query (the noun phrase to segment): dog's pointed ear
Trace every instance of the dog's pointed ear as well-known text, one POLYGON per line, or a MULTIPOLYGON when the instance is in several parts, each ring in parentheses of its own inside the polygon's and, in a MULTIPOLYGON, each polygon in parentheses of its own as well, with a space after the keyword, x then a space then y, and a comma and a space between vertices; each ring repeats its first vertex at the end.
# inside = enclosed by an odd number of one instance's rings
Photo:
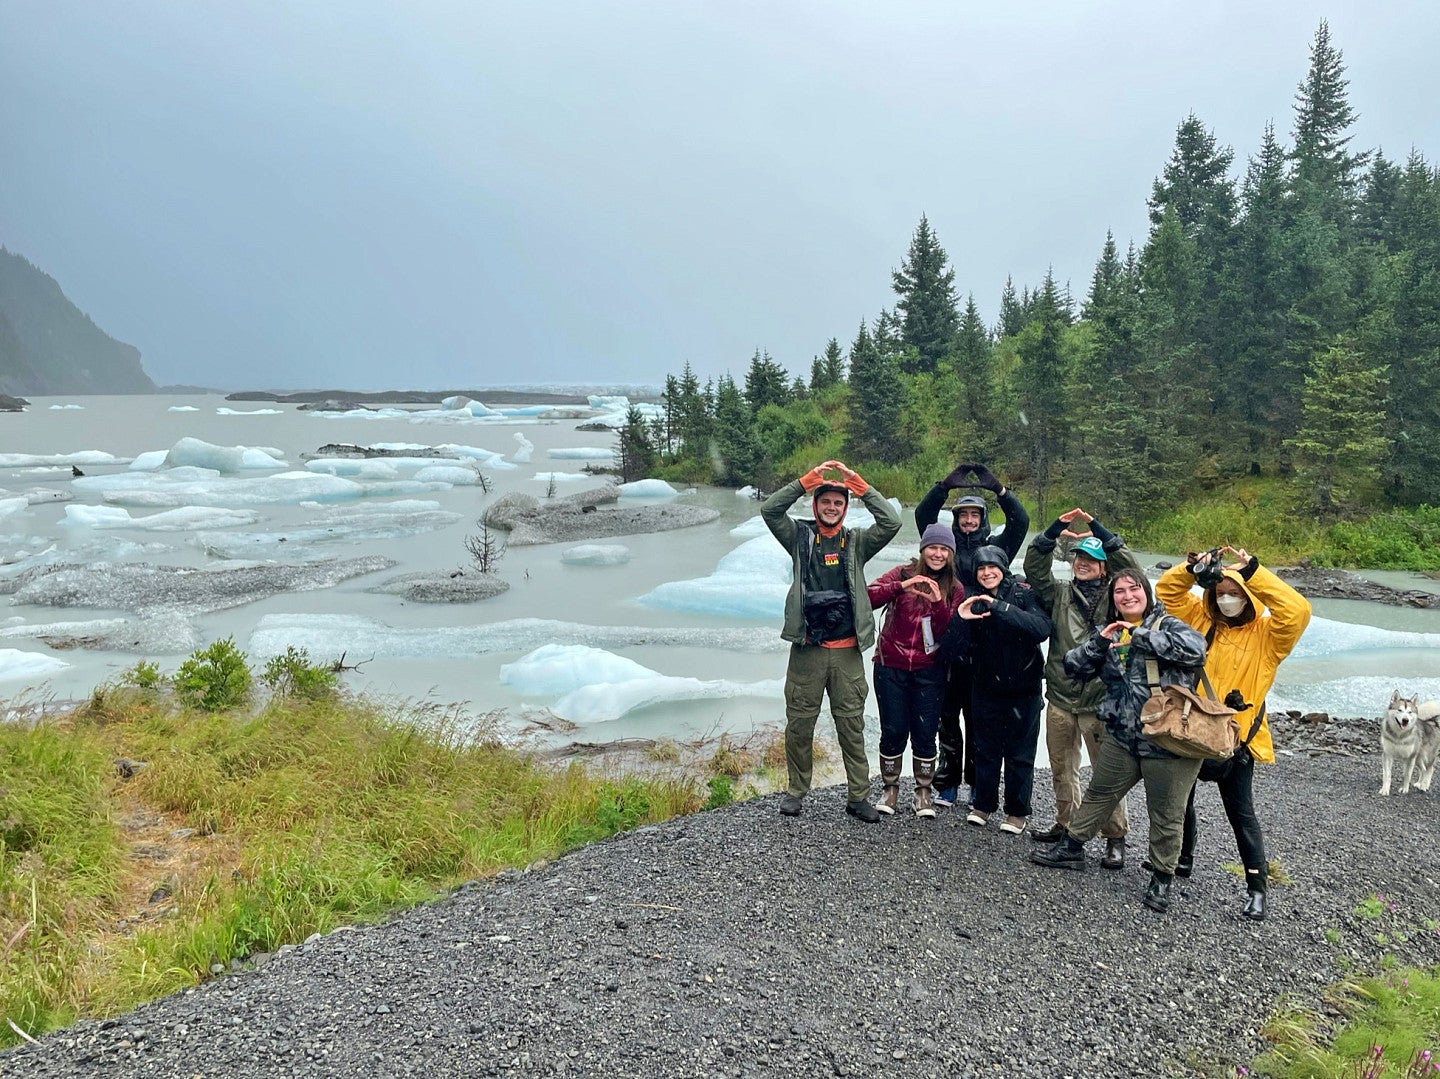
POLYGON ((1394 690, 1392 693, 1392 698, 1390 704, 1392 707, 1400 700, 1400 696, 1398 690, 1394 690))

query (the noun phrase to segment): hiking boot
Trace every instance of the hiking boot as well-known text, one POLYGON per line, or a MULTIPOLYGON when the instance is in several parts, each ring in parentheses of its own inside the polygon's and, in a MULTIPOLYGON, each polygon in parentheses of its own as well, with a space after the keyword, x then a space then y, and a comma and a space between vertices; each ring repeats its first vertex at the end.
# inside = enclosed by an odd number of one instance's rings
POLYGON ((932 786, 936 765, 936 758, 924 759, 916 758, 914 762, 914 779, 915 785, 913 807, 917 817, 933 819, 936 815, 932 794, 932 786))
POLYGON ((803 799, 787 792, 782 796, 779 806, 779 810, 780 814, 792 817, 800 816, 802 807, 803 799))
POLYGON ((1113 870, 1124 869, 1126 842, 1122 836, 1115 838, 1106 838, 1106 849, 1100 863, 1103 868, 1113 870))
POLYGON ((988 821, 989 813, 980 811, 972 808, 967 816, 966 821, 969 824, 980 827, 984 827, 988 821))
POLYGON ((1044 831, 1031 831, 1028 836, 1035 842, 1052 844, 1059 841, 1066 834, 1066 826, 1057 821, 1044 831))
POLYGON ((1006 816, 1005 820, 999 825, 999 831, 1005 834, 1018 835, 1022 833, 1026 826, 1027 818, 1018 816, 1006 816))
POLYGON ((877 823, 880 819, 880 813, 868 800, 860 799, 858 800, 848 800, 845 809, 846 813, 866 823, 877 823))
POLYGON ((1060 841, 1046 848, 1031 851, 1030 860, 1045 867, 1085 870, 1084 846, 1066 833, 1060 841))
POLYGON ((902 757, 880 755, 880 771, 883 787, 881 797, 874 806, 879 812, 888 815, 893 815, 898 802, 899 784, 902 757))
POLYGON ((933 802, 936 806, 948 808, 953 806, 956 802, 958 791, 956 787, 952 786, 936 790, 933 795, 933 802))
POLYGON ((1262 921, 1266 918, 1266 892, 1252 890, 1247 893, 1247 900, 1241 915, 1249 920, 1262 921))
POLYGON ((1172 875, 1154 872, 1148 885, 1143 900, 1144 906, 1159 913, 1167 913, 1170 907, 1170 897, 1172 881, 1172 875))

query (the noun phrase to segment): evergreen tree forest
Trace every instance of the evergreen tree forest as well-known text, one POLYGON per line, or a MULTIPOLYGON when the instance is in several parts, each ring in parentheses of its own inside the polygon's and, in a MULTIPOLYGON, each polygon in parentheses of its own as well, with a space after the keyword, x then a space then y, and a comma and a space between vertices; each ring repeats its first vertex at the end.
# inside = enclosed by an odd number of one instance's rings
POLYGON ((940 236, 922 215, 893 280, 890 306, 819 349, 801 378, 758 349, 743 377, 700 385, 689 366, 665 383, 665 420, 650 432, 662 476, 770 489, 836 454, 890 495, 913 500, 961 459, 986 461, 1037 510, 1037 522, 1077 504, 1152 542, 1184 542, 1189 517, 1221 529, 1239 516, 1270 519, 1270 535, 1293 548, 1330 544, 1320 561, 1440 565, 1440 172, 1414 149, 1402 157, 1358 148, 1342 54, 1322 21, 1311 43, 1309 69, 1295 96, 1288 138, 1268 125, 1243 164, 1194 114, 1183 118, 1148 199, 1149 231, 1137 248, 1106 235, 1082 299, 1048 274, 1036 285, 1005 281, 994 325, 984 322, 973 293, 961 295, 940 236), (1364 529, 1377 523, 1404 533, 1403 554, 1365 547, 1364 529))

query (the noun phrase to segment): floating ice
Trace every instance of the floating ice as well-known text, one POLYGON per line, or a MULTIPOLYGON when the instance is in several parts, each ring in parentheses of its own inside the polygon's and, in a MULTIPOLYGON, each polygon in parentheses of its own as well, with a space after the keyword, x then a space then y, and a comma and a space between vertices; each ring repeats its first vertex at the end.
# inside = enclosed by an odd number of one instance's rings
MULTIPOLYGON (((1332 681, 1303 684, 1278 683, 1267 698, 1267 707, 1272 711, 1297 710, 1304 712, 1322 711, 1334 716, 1357 717, 1380 717, 1392 693, 1398 688, 1407 694, 1418 693, 1422 700, 1440 700, 1440 678, 1398 678, 1387 676, 1361 676, 1332 681)), ((1245 723, 1242 715, 1241 724, 1244 729, 1245 723)))
POLYGON ((757 487, 747 485, 736 490, 735 494, 737 498, 746 499, 754 499, 758 493, 757 487))
POLYGON ((140 454, 132 461, 129 467, 131 471, 137 471, 141 472, 157 470, 165 466, 168 451, 162 450, 147 451, 140 454))
POLYGON ((55 649, 83 648, 88 650, 115 651, 147 655, 185 655, 197 647, 197 634, 190 619, 167 613, 160 616, 130 619, 120 618, 9 625, 0 628, 0 639, 35 639, 55 649))
POLYGON ((572 447, 570 448, 556 448, 547 450, 547 456, 552 459, 559 460, 614 460, 614 448, 604 447, 572 447))
POLYGON ((268 447, 220 447, 196 438, 186 437, 176 442, 167 453, 164 462, 165 467, 193 466, 213 469, 223 474, 246 470, 288 468, 281 451, 268 447))
POLYGON ((767 526, 761 516, 755 515, 730 530, 730 534, 738 538, 750 538, 771 535, 767 526))
POLYGON ((168 412, 175 412, 179 413, 184 412, 195 412, 199 411, 198 407, 187 405, 178 405, 176 406, 169 406, 167 409, 168 412))
POLYGON ((589 474, 552 471, 536 472, 532 479, 543 482, 573 482, 587 480, 595 478, 589 474))
POLYGON ((360 481, 303 471, 284 472, 265 477, 224 479, 217 482, 218 474, 211 470, 177 468, 151 473, 130 473, 73 480, 72 488, 100 494, 106 503, 143 507, 228 506, 291 504, 306 501, 344 501, 377 496, 408 496, 447 489, 449 485, 406 480, 360 481))
POLYGON ((226 407, 216 407, 216 415, 238 416, 247 415, 281 415, 285 410, 264 408, 253 410, 239 410, 226 407))
POLYGON ((1314 616, 1291 655, 1295 660, 1335 656, 1343 653, 1379 649, 1440 649, 1440 633, 1392 630, 1343 622, 1314 616))
POLYGON ((500 682, 511 687, 523 695, 542 695, 563 694, 599 682, 617 683, 635 679, 653 677, 655 672, 635 662, 601 649, 578 645, 546 644, 513 663, 502 665, 499 674, 500 682))
POLYGON ((400 474, 395 460, 418 460, 416 459, 366 458, 355 459, 317 458, 306 462, 305 466, 307 471, 323 474, 343 476, 358 479, 397 479, 400 474))
POLYGON ((629 407, 630 403, 628 396, 622 395, 588 395, 587 402, 590 408, 605 411, 623 411, 629 407))
POLYGON ((263 615, 250 638, 248 652, 261 658, 283 653, 288 645, 307 648, 313 656, 364 653, 386 658, 465 659, 481 654, 527 651, 548 643, 581 644, 612 649, 652 645, 672 645, 750 653, 776 652, 788 648, 773 627, 737 628, 713 627, 681 628, 589 625, 545 619, 521 619, 479 624, 466 623, 454 626, 402 627, 355 615, 330 615, 306 613, 263 615))
POLYGON ((77 404, 57 404, 49 406, 49 410, 83 410, 85 406, 77 404))
POLYGON ((643 499, 665 499, 677 497, 678 493, 669 483, 658 479, 645 479, 617 485, 622 498, 643 499))
POLYGON ((628 563, 631 557, 629 548, 623 545, 586 544, 572 547, 563 552, 561 556, 562 563, 573 565, 596 566, 614 566, 628 563))
POLYGON ((460 465, 451 466, 431 464, 415 472, 414 479, 418 482, 433 482, 446 483, 456 486, 466 486, 479 484, 480 474, 476 468, 460 465))
POLYGON ((317 505, 318 515, 309 527, 264 533, 224 532, 200 532, 192 541, 211 556, 230 559, 285 558, 289 560, 311 560, 328 556, 309 548, 318 545, 398 538, 440 530, 461 521, 462 514, 440 510, 438 503, 426 501, 401 501, 324 511, 317 505))
POLYGON ((535 446, 522 432, 515 432, 514 437, 519 447, 511 456, 512 461, 518 463, 530 463, 535 446))
POLYGON ((67 662, 53 657, 11 649, 0 649, 0 681, 45 677, 70 666, 67 662))
POLYGON ((20 496, 0 499, 0 519, 10 516, 26 509, 29 504, 27 497, 20 496))
POLYGON ((617 719, 632 711, 665 702, 750 696, 778 699, 784 695, 782 678, 750 683, 665 676, 632 661, 595 647, 549 644, 501 668, 500 680, 525 695, 564 694, 550 708, 557 716, 575 723, 597 723, 617 719))
MULTIPOLYGON (((503 455, 497 452, 474 446, 451 444, 442 444, 434 448, 450 454, 457 458, 479 462, 489 468, 503 470, 512 469, 514 465, 504 460, 503 455)), ((431 463, 444 463, 435 460, 431 463)))
POLYGON ((188 506, 135 518, 125 508, 110 506, 66 505, 63 523, 100 529, 133 528, 157 531, 182 531, 212 528, 233 528, 253 524, 259 520, 259 516, 251 512, 209 507, 188 506))
POLYGON ((440 403, 442 411, 461 411, 466 412, 475 417, 492 417, 502 415, 496 410, 492 409, 480 402, 461 395, 457 395, 442 399, 440 403))
POLYGON ((75 497, 72 491, 58 488, 38 486, 31 488, 24 492, 24 496, 29 505, 60 503, 72 501, 75 497))
POLYGON ((133 459, 126 457, 118 457, 107 452, 95 450, 84 450, 66 454, 56 454, 44 455, 17 453, 0 453, 0 468, 17 468, 53 465, 117 465, 128 464, 133 459))
POLYGON ((639 602, 648 607, 747 618, 779 619, 783 616, 784 604, 792 576, 792 556, 769 535, 750 539, 721 558, 712 574, 703 578, 665 582, 639 598, 639 602))

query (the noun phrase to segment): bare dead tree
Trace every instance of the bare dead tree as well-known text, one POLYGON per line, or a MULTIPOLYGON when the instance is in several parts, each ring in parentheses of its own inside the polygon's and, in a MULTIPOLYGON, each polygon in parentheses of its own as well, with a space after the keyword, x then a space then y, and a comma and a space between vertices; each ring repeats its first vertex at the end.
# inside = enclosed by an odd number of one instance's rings
POLYGON ((504 554, 504 546, 496 538, 489 528, 482 522, 479 534, 470 534, 465 537, 464 545, 478 571, 483 574, 493 573, 504 554))

